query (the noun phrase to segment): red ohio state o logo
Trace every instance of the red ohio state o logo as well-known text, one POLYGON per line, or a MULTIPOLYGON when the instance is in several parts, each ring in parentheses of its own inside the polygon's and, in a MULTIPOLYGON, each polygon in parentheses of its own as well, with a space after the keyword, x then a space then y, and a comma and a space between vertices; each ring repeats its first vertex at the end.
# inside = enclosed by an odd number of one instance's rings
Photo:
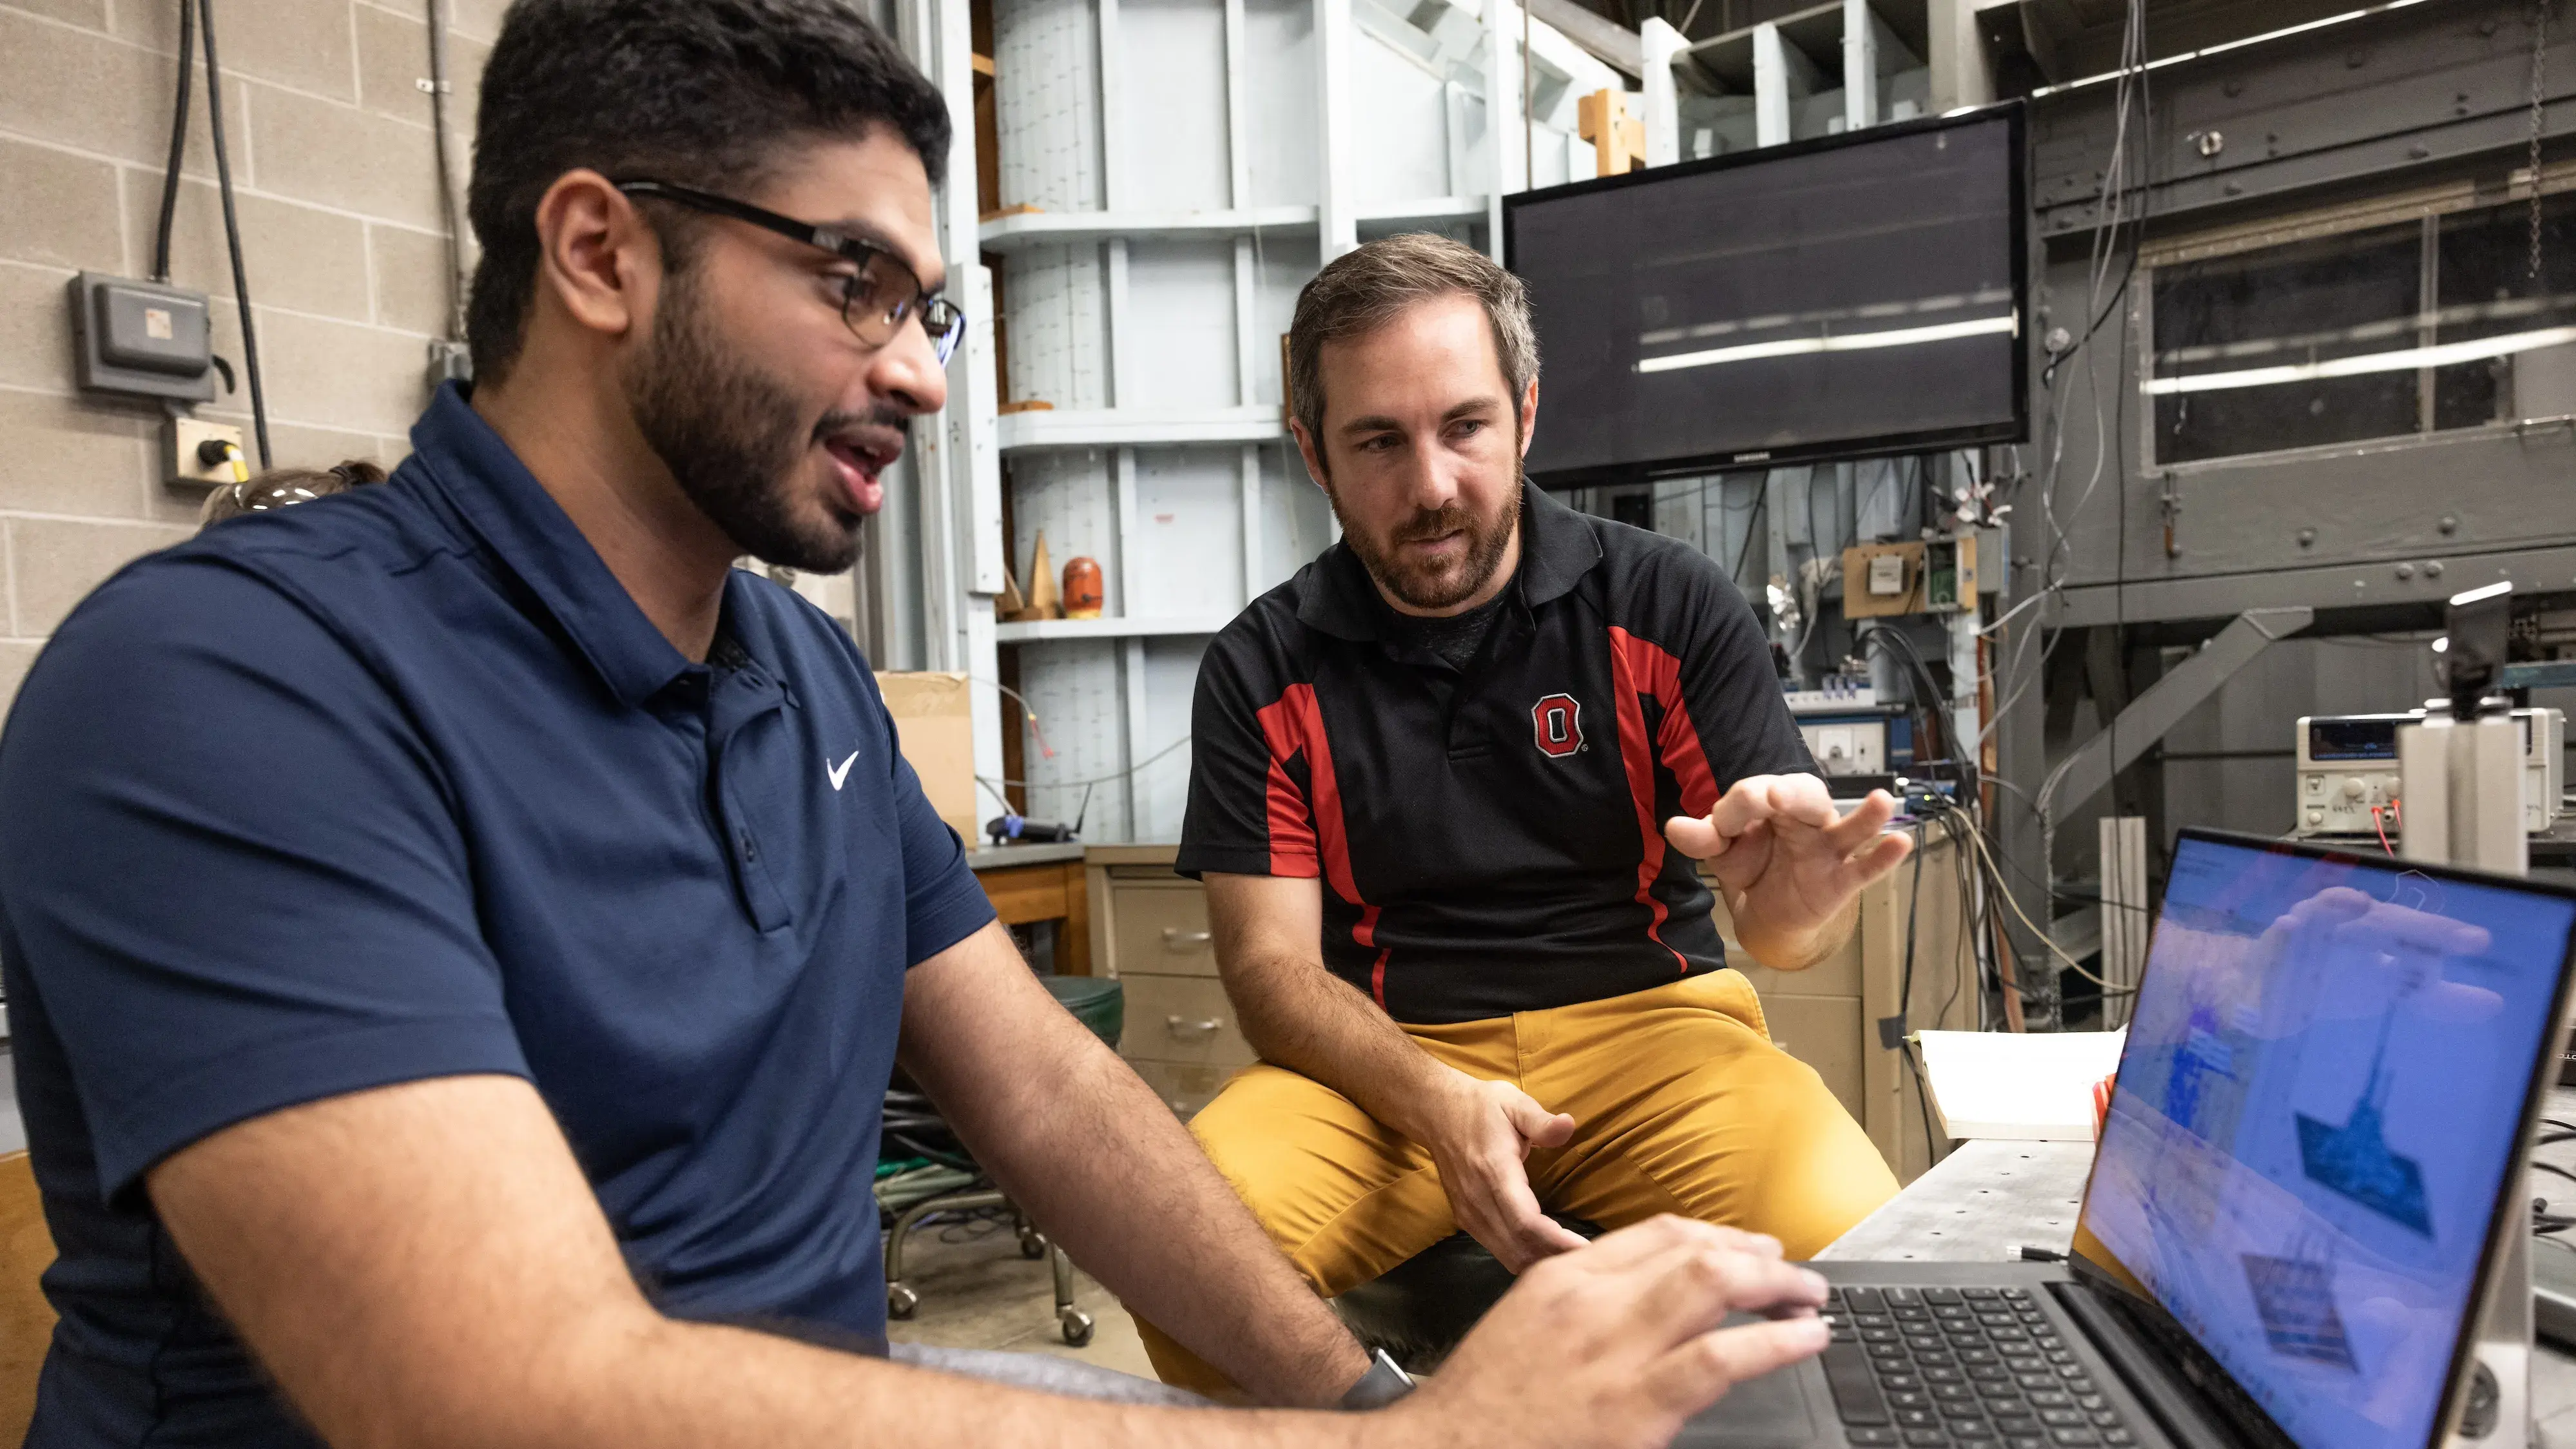
POLYGON ((1541 752, 1551 757, 1561 758, 1577 752, 1582 746, 1579 702, 1569 695, 1557 692, 1544 697, 1533 706, 1532 715, 1536 745, 1541 752))

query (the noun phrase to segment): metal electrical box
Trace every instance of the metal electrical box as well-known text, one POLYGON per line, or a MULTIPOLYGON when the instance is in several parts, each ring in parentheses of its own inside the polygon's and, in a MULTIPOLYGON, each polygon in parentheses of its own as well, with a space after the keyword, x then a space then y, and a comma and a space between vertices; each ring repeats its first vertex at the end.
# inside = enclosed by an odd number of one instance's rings
POLYGON ((151 282, 83 272, 68 284, 75 342, 76 381, 83 388, 189 402, 211 401, 216 394, 211 364, 211 322, 208 298, 204 293, 151 282))

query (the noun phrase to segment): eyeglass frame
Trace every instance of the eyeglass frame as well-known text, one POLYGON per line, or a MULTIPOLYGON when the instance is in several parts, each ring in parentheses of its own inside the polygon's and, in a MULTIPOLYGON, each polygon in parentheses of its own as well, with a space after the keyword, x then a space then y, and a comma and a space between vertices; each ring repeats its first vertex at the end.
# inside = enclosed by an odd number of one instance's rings
MULTIPOLYGON (((963 338, 966 319, 962 308, 948 298, 931 293, 920 285, 917 272, 892 248, 715 193, 657 180, 640 179, 613 183, 618 191, 628 196, 669 201, 691 209, 739 220, 860 264, 861 271, 851 275, 854 283, 872 258, 882 256, 914 278, 915 296, 899 304, 893 330, 870 346, 882 346, 891 341, 906 320, 918 318, 937 359, 944 368, 963 338), (932 321, 943 310, 948 320, 944 328, 933 330, 932 321)), ((845 288, 842 309, 843 324, 863 342, 868 342, 852 315, 853 289, 845 288)))

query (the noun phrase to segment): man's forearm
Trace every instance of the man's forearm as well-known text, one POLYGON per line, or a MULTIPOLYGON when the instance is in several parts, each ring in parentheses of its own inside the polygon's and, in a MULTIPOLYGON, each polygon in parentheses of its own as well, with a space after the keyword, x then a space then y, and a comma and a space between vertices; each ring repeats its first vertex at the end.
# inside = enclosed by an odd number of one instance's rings
POLYGON ((1224 962, 1223 980, 1244 1036, 1264 1060, 1300 1073, 1344 1094, 1376 1120, 1414 1140, 1427 1141, 1426 1114, 1457 1074, 1422 1049, 1382 1010, 1315 961, 1246 955, 1224 962))
POLYGON ((1178 1120, 1125 1063, 1068 1015, 1041 998, 1042 1012, 1015 1031, 1012 1069, 951 1083, 932 1069, 922 1079, 948 1120, 1011 1197, 1136 1312, 1171 1334, 1264 1403, 1330 1406, 1366 1371, 1365 1353, 1276 1248, 1178 1120))
POLYGON ((320 1426, 338 1449, 761 1449, 865 1443, 972 1443, 1006 1449, 1047 1449, 1080 1444, 1122 1444, 1144 1449, 1284 1449, 1288 1446, 1354 1446, 1390 1426, 1366 1424, 1363 1416, 1216 1409, 1186 1410, 1071 1400, 860 1356, 751 1330, 664 1320, 639 1307, 596 1317, 532 1351, 519 1365, 525 1381, 481 1384, 471 1394, 430 1406, 392 1394, 361 1416, 334 1415, 320 1426))

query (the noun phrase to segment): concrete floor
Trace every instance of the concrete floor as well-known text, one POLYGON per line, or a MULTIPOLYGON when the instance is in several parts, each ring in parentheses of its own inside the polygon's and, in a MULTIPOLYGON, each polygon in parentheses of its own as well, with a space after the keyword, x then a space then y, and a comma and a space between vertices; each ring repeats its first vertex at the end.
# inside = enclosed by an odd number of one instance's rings
POLYGON ((889 1323, 889 1337, 896 1342, 1054 1354, 1149 1378, 1155 1375, 1131 1319, 1120 1303, 1094 1280, 1076 1270, 1076 1305, 1095 1317, 1095 1333, 1090 1345, 1077 1349, 1063 1343, 1055 1319, 1049 1262, 1022 1258, 1015 1237, 1004 1224, 980 1222, 918 1232, 906 1248, 907 1281, 921 1296, 913 1319, 889 1323))

